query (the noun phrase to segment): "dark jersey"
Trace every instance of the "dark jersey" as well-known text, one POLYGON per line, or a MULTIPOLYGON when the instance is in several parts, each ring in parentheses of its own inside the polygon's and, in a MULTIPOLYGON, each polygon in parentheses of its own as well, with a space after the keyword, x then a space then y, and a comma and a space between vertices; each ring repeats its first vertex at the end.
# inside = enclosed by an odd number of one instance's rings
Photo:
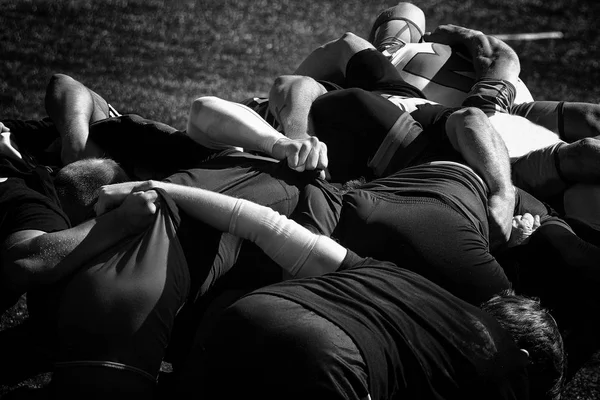
POLYGON ((0 241, 5 241, 9 235, 22 230, 37 230, 49 233, 66 229, 70 227, 69 220, 62 210, 53 185, 49 170, 42 166, 30 167, 20 162, 16 162, 6 159, 0 159, 0 178, 8 178, 0 183, 0 241))
POLYGON ((347 333, 356 343, 367 366, 369 381, 369 391, 372 399, 509 399, 527 399, 527 382, 525 370, 527 359, 518 349, 507 332, 502 329, 496 320, 476 307, 463 302, 440 287, 420 276, 390 263, 360 258, 350 251, 339 271, 319 277, 284 282, 254 292, 282 297, 298 303, 331 321, 347 333))
MULTIPOLYGON (((178 172, 169 177, 164 181, 194 187, 198 187, 244 199, 269 207, 283 215, 290 216, 296 209, 300 196, 305 202, 298 211, 298 216, 304 225, 310 226, 320 233, 331 233, 337 221, 336 214, 332 217, 322 209, 322 204, 334 209, 334 213, 341 208, 341 198, 325 182, 315 181, 311 173, 299 173, 288 168, 285 162, 278 162, 272 159, 245 153, 227 151, 197 167, 178 172)), ((205 225, 183 217, 182 229, 188 229, 189 234, 181 238, 187 256, 195 259, 189 261, 194 276, 193 282, 202 283, 200 288, 193 288, 192 293, 204 294, 220 276, 224 275, 236 262, 242 248, 242 240, 227 234, 222 234, 205 225), (201 265, 211 266, 210 270, 197 267, 201 265)), ((249 243, 244 245, 244 250, 248 247, 256 249, 249 243)), ((258 279, 262 274, 254 274, 258 279)), ((276 273, 281 274, 277 267, 276 273)))
POLYGON ((183 169, 194 168, 217 153, 195 142, 184 132, 162 123, 146 119, 137 115, 131 114, 106 119, 95 122, 90 125, 90 138, 106 152, 106 156, 111 158, 118 162, 133 179, 151 179, 160 180, 183 169))

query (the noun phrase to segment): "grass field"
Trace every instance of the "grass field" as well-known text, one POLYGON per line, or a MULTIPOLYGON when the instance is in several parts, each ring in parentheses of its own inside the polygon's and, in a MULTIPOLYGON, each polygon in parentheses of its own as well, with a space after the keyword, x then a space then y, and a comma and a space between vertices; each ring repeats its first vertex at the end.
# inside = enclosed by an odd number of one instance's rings
MULTIPOLYGON (((216 95, 233 101, 256 95, 265 95, 276 75, 291 72, 311 50, 348 30, 365 37, 377 12, 396 3, 391 0, 342 1, 338 0, 171 0, 0 0, 0 118, 35 118, 44 116, 43 97, 45 85, 53 72, 69 74, 97 91, 123 112, 131 111, 184 129, 190 101, 200 95, 216 95)), ((594 0, 414 0, 428 15, 427 29, 431 30, 439 24, 452 23, 478 29, 488 33, 506 33, 562 31, 564 39, 520 42, 509 42, 521 57, 522 77, 536 99, 597 102, 600 97, 600 27, 597 23, 600 3, 594 0)), ((567 388, 564 399, 600 399, 600 365, 595 357, 567 388)), ((21 323, 27 315, 22 303, 2 318, 0 329, 4 330, 21 323)), ((44 377, 0 386, 0 398, 21 385, 40 385, 44 377)))

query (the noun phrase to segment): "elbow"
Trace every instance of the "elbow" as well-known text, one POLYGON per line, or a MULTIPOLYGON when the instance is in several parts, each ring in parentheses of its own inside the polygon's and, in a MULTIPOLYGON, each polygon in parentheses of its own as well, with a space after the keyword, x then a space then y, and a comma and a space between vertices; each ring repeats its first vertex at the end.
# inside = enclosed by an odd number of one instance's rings
POLYGON ((210 137, 211 133, 210 125, 212 120, 212 111, 219 102, 225 101, 215 96, 203 96, 194 100, 191 105, 188 119, 187 130, 187 134, 195 141, 203 146, 210 147, 211 143, 210 137))
POLYGON ((466 107, 452 113, 445 122, 445 129, 447 136, 451 143, 454 149, 460 152, 459 139, 459 135, 464 134, 467 130, 467 128, 473 126, 473 121, 480 121, 487 118, 486 114, 480 109, 473 107, 466 107))
POLYGON ((190 121, 194 120, 197 118, 201 118, 206 111, 206 110, 211 108, 213 104, 217 103, 223 100, 215 96, 203 96, 198 98, 197 98, 192 102, 190 110, 190 121))

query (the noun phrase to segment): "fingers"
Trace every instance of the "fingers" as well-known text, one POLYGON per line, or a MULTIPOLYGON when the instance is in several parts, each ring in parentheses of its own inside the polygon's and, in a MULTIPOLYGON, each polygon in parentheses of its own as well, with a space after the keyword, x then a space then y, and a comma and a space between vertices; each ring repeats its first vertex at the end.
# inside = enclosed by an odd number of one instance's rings
POLYGON ((522 215, 517 215, 513 217, 512 224, 512 230, 509 242, 509 247, 512 247, 527 243, 527 242, 532 234, 540 225, 540 216, 538 215, 533 216, 531 213, 526 213, 522 215))
POLYGON ((102 186, 99 191, 98 199, 94 207, 97 217, 119 206, 134 189, 143 186, 145 182, 126 182, 122 183, 102 186))
POLYGON ((156 213, 158 202, 158 195, 156 191, 152 190, 146 191, 140 191, 132 192, 131 195, 136 199, 138 204, 140 208, 141 213, 144 213, 144 209, 148 215, 153 215, 156 213))
POLYGON ((522 220, 521 218, 522 223, 530 227, 533 227, 534 221, 534 217, 529 213, 525 213, 524 215, 523 213, 522 220))
POLYGON ((522 215, 517 215, 513 217, 512 225, 516 228, 524 228, 532 230, 532 231, 536 229, 541 225, 540 220, 540 216, 538 215, 533 216, 531 213, 526 213, 522 215))
POLYGON ((288 166, 297 171, 324 169, 328 166, 327 149, 326 144, 321 142, 315 137, 311 137, 306 139, 295 140, 288 142, 287 153, 288 166))
POLYGON ((441 25, 435 28, 433 32, 428 32, 423 35, 423 40, 427 42, 433 42, 450 45, 456 44, 463 40, 466 40, 473 36, 484 35, 481 31, 470 29, 456 25, 450 24, 444 24, 446 25, 441 25))

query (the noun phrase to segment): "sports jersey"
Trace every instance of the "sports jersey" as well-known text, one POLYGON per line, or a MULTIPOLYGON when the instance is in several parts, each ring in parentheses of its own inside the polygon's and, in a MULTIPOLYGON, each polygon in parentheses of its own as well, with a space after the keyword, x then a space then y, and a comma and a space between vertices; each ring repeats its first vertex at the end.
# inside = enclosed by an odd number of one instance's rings
POLYGON ((5 241, 10 234, 24 230, 37 230, 45 232, 53 232, 68 229, 70 225, 68 218, 61 209, 51 178, 47 169, 40 166, 31 168, 0 158, 0 177, 9 178, 0 183, 0 241, 5 241))
MULTIPOLYGON (((51 125, 46 122, 32 121, 2 121, 11 130, 11 137, 17 144, 23 160, 11 159, 0 156, 0 243, 4 243, 14 233, 26 230, 34 230, 49 233, 65 230, 71 227, 68 217, 62 210, 52 180, 52 174, 56 169, 39 163, 39 160, 51 161, 56 159, 57 154, 46 152, 46 147, 58 137, 52 133, 51 125)), ((27 298, 29 314, 37 320, 41 317, 46 317, 53 306, 49 302, 57 297, 52 294, 50 299, 39 290, 31 292, 27 298), (39 295, 45 298, 37 302, 39 295)), ((12 306, 22 293, 13 293, 13 287, 3 287, 0 299, 0 308, 12 306)))
MULTIPOLYGON (((371 257, 399 264, 428 278, 461 299, 477 305, 511 286, 506 270, 490 251, 487 201, 488 189, 474 172, 464 165, 450 162, 433 162, 404 169, 388 176, 376 179, 346 193, 339 222, 334 233, 335 238, 344 246, 365 257, 371 257)), ((518 189, 515 200, 515 215, 522 215, 527 212, 540 216, 542 225, 556 219, 552 210, 525 192, 518 189)))
POLYGON ((34 164, 49 166, 53 170, 57 170, 57 166, 61 165, 60 154, 57 147, 51 145, 59 139, 59 134, 53 122, 49 117, 38 120, 5 119, 1 121, 11 132, 11 136, 21 151, 26 153, 31 159, 34 164))
POLYGON ((62 210, 52 180, 52 174, 58 168, 41 163, 41 161, 56 161, 55 155, 45 151, 52 142, 58 138, 58 133, 49 119, 43 120, 2 120, 3 124, 10 130, 11 137, 17 145, 24 160, 9 159, 0 155, 0 178, 8 178, 0 182, 0 241, 3 242, 10 234, 23 230, 37 230, 45 232, 54 232, 70 228, 69 220, 62 210))
POLYGON ((487 189, 474 174, 459 164, 418 165, 364 184, 346 194, 339 223, 333 234, 340 244, 361 255, 397 263, 426 277, 465 301, 478 305, 502 290, 510 288, 510 283, 501 265, 490 252, 487 201, 487 189))
MULTIPOLYGON (((442 104, 446 106, 456 107, 460 106, 475 83, 475 72, 471 58, 456 50, 452 50, 450 46, 437 43, 424 42, 422 43, 408 43, 404 45, 390 47, 384 51, 384 55, 388 56, 391 62, 396 68, 404 80, 422 91, 428 100, 442 104)), ((519 79, 517 86, 517 95, 515 99, 516 104, 533 101, 531 94, 523 82, 519 79)))
POLYGON ((150 179, 160 180, 180 170, 196 166, 218 153, 193 141, 184 131, 180 131, 168 125, 133 114, 129 114, 93 122, 90 126, 90 137, 100 148, 106 152, 106 156, 116 160, 132 178, 137 180, 150 179))
POLYGON ((213 341, 207 347, 206 385, 224 398, 234 398, 242 393, 247 396, 258 395, 265 399, 284 398, 367 398, 360 380, 365 371, 368 377, 367 391, 372 400, 385 399, 516 399, 527 398, 528 383, 525 369, 528 360, 494 318, 455 297, 432 282, 395 264, 359 257, 349 251, 339 271, 318 277, 288 281, 260 289, 245 297, 225 312, 222 326, 217 326, 213 341), (292 325, 284 333, 279 331, 279 322, 270 317, 279 314, 264 303, 257 307, 255 301, 266 295, 280 297, 299 304, 316 315, 312 319, 303 314, 292 315, 289 320, 282 320, 282 326, 292 325), (320 347, 330 342, 343 343, 342 335, 348 335, 356 346, 365 365, 346 354, 352 347, 339 349, 340 357, 330 359, 335 365, 318 366, 311 360, 325 356, 320 347), (313 319, 320 317, 341 328, 341 333, 313 319), (245 371, 237 384, 237 364, 253 366, 245 371), (311 330, 303 329, 306 324, 324 325, 322 329, 311 330), (279 384, 279 376, 286 384, 279 384), (306 372, 307 366, 314 368, 306 372))
MULTIPOLYGON (((164 180, 168 182, 206 189, 251 201, 269 207, 283 215, 289 216, 313 231, 328 235, 333 231, 341 208, 341 197, 335 189, 309 172, 300 173, 289 169, 285 161, 281 162, 268 158, 245 153, 225 151, 196 167, 178 172, 164 180)), ((254 244, 227 233, 220 232, 201 222, 188 217, 183 211, 179 237, 190 269, 191 285, 189 302, 181 313, 175 328, 173 344, 170 350, 171 361, 175 362, 186 356, 201 314, 210 300, 224 290, 239 290, 243 292, 282 280, 282 270, 254 244)))
POLYGON ((59 351, 53 385, 58 397, 87 396, 100 390, 114 391, 117 395, 139 385, 135 390, 151 391, 154 386, 176 316, 188 297, 190 285, 190 274, 177 235, 180 220, 174 203, 163 191, 158 190, 161 205, 157 210, 154 222, 144 231, 103 252, 85 265, 69 279, 62 292, 58 313, 59 351), (111 376, 105 372, 117 369, 121 373, 111 376))
MULTIPOLYGON (((341 198, 335 194, 335 190, 320 180, 313 182, 315 176, 310 173, 299 173, 288 168, 286 163, 268 158, 240 152, 226 152, 195 168, 184 170, 170 176, 164 181, 194 187, 198 187, 244 199, 269 207, 283 215, 290 216, 295 210, 301 196, 304 202, 298 212, 303 224, 312 227, 320 233, 328 234, 333 230, 336 218, 328 217, 324 210, 341 208, 341 198), (322 208, 322 202, 327 206, 322 208)), ((193 288, 192 293, 196 296, 201 296, 236 263, 244 242, 244 249, 255 246, 229 234, 223 234, 198 222, 185 218, 182 224, 182 229, 187 229, 190 235, 182 235, 182 243, 188 258, 194 258, 188 262, 192 267, 193 282, 201 285, 193 288), (203 243, 202 247, 197 247, 200 237, 203 243), (205 266, 211 266, 208 271, 205 266)), ((258 279, 262 274, 256 274, 258 279)))

